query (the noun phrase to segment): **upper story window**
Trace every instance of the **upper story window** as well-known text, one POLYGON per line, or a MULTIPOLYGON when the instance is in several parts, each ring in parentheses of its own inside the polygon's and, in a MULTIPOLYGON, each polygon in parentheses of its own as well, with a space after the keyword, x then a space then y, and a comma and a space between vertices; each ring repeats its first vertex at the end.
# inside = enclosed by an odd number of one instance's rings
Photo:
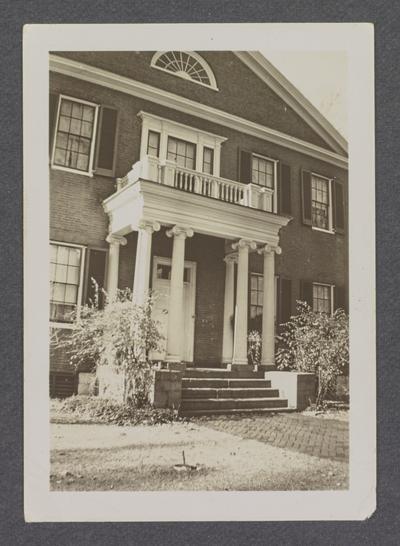
POLYGON ((311 185, 312 217, 312 225, 313 227, 329 231, 332 229, 331 198, 331 181, 318 175, 312 174, 311 181, 311 185))
POLYGON ((273 190, 275 188, 276 166, 276 161, 270 160, 266 158, 253 154, 252 157, 252 183, 267 187, 273 190))
POLYGON ((94 104, 60 96, 59 111, 53 149, 52 165, 82 172, 87 173, 91 172, 92 168, 94 149, 94 137, 96 129, 98 106, 94 104))
POLYGON ((166 160, 175 162, 179 167, 220 177, 220 162, 221 146, 226 138, 151 114, 144 112, 139 112, 142 122, 142 133, 140 155, 141 160, 147 155, 157 157, 162 163, 166 160))
POLYGON ((203 57, 194 52, 180 51, 170 51, 166 52, 158 52, 152 57, 151 66, 179 77, 213 89, 218 90, 215 77, 210 67, 203 57))
MULTIPOLYGON (((277 179, 279 164, 278 160, 272 159, 268 157, 245 150, 240 150, 239 159, 239 181, 245 184, 253 183, 265 188, 264 193, 268 193, 269 201, 268 211, 278 213, 278 202, 277 179)), ((290 203, 288 203, 287 210, 280 210, 280 212, 290 213, 290 203)), ((290 194, 288 199, 290 202, 290 194)))
POLYGON ((114 108, 63 95, 50 93, 49 122, 50 150, 51 168, 59 170, 64 170, 77 173, 82 175, 91 176, 95 173, 102 176, 115 176, 116 152, 118 128, 118 111, 114 108))

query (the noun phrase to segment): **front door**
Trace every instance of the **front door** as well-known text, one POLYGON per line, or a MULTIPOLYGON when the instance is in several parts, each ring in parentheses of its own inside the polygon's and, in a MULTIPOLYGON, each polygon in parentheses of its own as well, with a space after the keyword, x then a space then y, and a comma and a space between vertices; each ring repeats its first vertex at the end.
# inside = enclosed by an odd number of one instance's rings
MULTIPOLYGON (((153 260, 152 286, 154 294, 153 318, 158 324, 160 332, 163 337, 160 343, 160 347, 158 351, 153 351, 150 356, 152 360, 164 360, 166 355, 166 344, 168 328, 168 317, 169 301, 171 266, 171 259, 162 257, 155 256, 153 260)), ((183 324, 184 332, 183 361, 188 362, 193 362, 194 331, 195 311, 196 269, 196 262, 185 261, 184 272, 184 313, 183 324)))

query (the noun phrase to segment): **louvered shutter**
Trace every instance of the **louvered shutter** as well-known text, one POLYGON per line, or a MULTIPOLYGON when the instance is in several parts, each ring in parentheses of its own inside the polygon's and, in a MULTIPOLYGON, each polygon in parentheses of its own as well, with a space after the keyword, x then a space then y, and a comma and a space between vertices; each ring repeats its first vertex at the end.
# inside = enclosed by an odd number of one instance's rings
POLYGON ((253 155, 249 152, 241 149, 240 154, 239 166, 240 172, 240 182, 247 184, 251 182, 252 156, 253 155))
POLYGON ((344 286, 335 286, 334 289, 334 310, 341 309, 345 310, 346 312, 346 294, 344 286))
POLYGON ((302 211, 302 218, 303 224, 308 225, 312 225, 312 216, 311 177, 311 172, 302 170, 301 173, 301 177, 302 211))
POLYGON ((58 101, 59 97, 58 94, 50 93, 49 98, 49 153, 51 157, 52 151, 54 138, 56 119, 57 115, 58 101))
POLYGON ((313 306, 313 286, 312 282, 308 281, 301 281, 300 286, 300 292, 301 296, 300 299, 308 304, 311 308, 312 310, 313 306))
POLYGON ((344 187, 343 183, 338 180, 333 180, 333 216, 334 228, 337 233, 344 233, 345 229, 345 218, 344 195, 344 187))
POLYGON ((107 250, 88 248, 86 254, 86 263, 85 286, 85 293, 84 300, 86 304, 94 301, 95 295, 95 288, 92 279, 95 280, 99 288, 99 307, 102 308, 104 304, 104 298, 102 294, 101 289, 105 288, 106 261, 107 257, 107 250))
POLYGON ((279 207, 279 213, 284 214, 291 214, 292 210, 291 203, 291 169, 290 165, 280 163, 278 171, 279 175, 278 187, 279 207))
POLYGON ((278 301, 279 307, 279 324, 285 323, 289 321, 292 314, 292 283, 290 279, 279 277, 279 297, 278 301))
POLYGON ((97 174, 108 176, 114 176, 115 172, 115 161, 117 137, 118 115, 118 111, 113 108, 103 106, 100 110, 99 117, 99 122, 97 134, 96 153, 96 159, 95 170, 97 174))

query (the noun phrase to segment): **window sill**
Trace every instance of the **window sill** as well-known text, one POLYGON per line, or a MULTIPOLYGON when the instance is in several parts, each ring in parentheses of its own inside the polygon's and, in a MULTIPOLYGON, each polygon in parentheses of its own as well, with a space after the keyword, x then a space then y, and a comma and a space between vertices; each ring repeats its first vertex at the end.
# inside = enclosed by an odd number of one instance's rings
POLYGON ((312 226, 312 228, 313 230, 321 232, 335 235, 335 231, 331 230, 329 230, 312 226))
POLYGON ((50 165, 51 169, 56 170, 68 172, 81 175, 88 177, 93 178, 93 173, 92 171, 88 172, 81 171, 76 169, 73 169, 66 167, 55 165, 50 165))

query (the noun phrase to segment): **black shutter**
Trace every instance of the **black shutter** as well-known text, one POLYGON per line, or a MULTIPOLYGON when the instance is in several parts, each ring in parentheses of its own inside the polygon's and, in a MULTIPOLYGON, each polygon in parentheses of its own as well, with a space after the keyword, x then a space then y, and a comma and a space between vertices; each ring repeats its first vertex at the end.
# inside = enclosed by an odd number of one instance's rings
POLYGON ((279 294, 278 298, 279 310, 279 324, 287 323, 292 315, 292 283, 290 279, 279 277, 279 294))
POLYGON ((278 171, 279 173, 278 194, 279 202, 279 213, 284 214, 291 214, 291 169, 290 165, 280 163, 278 171))
POLYGON ((311 172, 307 171, 301 171, 301 179, 302 201, 302 218, 303 224, 312 225, 312 214, 311 191, 311 172))
POLYGON ((335 312, 338 309, 342 309, 346 311, 346 295, 345 288, 342 286, 335 286, 334 289, 334 308, 335 312))
POLYGON ((101 289, 105 288, 105 276, 107 252, 106 250, 95 249, 87 248, 86 267, 85 290, 85 296, 84 300, 86 304, 94 301, 95 293, 95 288, 92 279, 94 279, 98 285, 99 289, 99 306, 101 309, 104 305, 104 298, 101 289))
POLYGON ((102 107, 99 116, 99 124, 97 133, 96 162, 95 170, 97 174, 108 176, 114 176, 115 158, 118 117, 118 111, 112 108, 106 107, 102 107))
POLYGON ((333 180, 333 214, 334 228, 337 233, 344 233, 345 229, 345 221, 344 198, 344 188, 343 183, 337 180, 333 180))
POLYGON ((251 172, 252 154, 249 152, 241 149, 240 154, 239 168, 240 170, 240 182, 247 184, 251 182, 251 172))
POLYGON ((49 100, 49 153, 51 157, 54 137, 55 128, 57 113, 59 95, 52 93, 50 93, 49 100))
POLYGON ((306 302, 313 310, 313 286, 312 282, 308 281, 301 281, 300 286, 300 295, 301 293, 300 300, 306 302))

